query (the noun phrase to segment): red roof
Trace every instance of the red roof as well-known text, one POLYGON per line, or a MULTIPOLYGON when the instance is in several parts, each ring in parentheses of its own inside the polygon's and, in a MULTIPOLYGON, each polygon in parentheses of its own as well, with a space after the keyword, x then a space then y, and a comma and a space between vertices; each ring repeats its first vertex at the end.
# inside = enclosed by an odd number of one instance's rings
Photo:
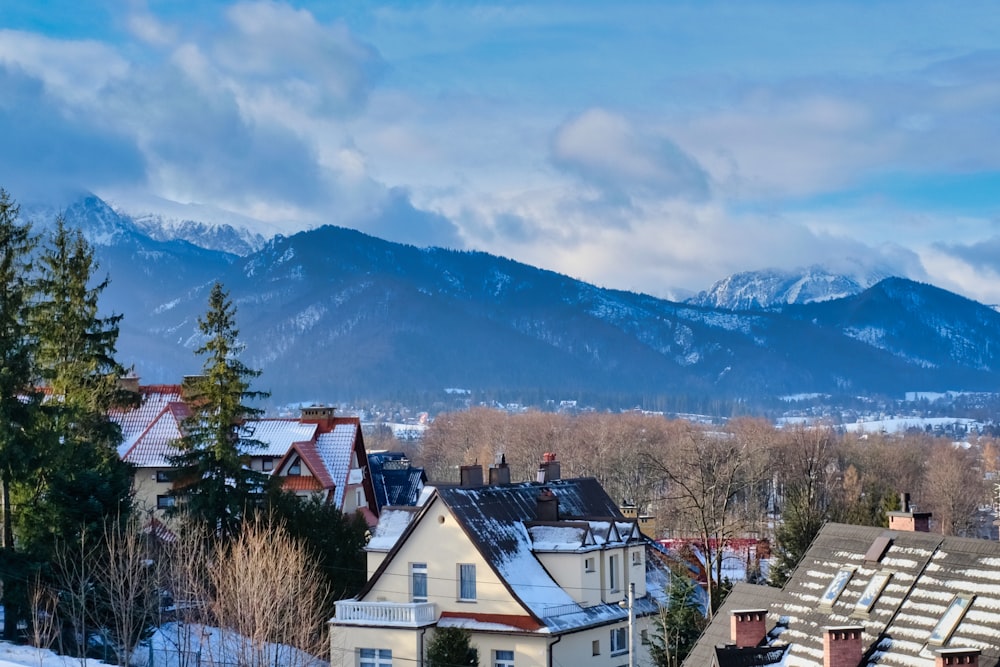
POLYGON ((544 626, 536 620, 526 615, 456 612, 443 611, 440 615, 443 618, 467 619, 485 623, 499 624, 513 627, 527 631, 535 631, 540 629, 544 626))

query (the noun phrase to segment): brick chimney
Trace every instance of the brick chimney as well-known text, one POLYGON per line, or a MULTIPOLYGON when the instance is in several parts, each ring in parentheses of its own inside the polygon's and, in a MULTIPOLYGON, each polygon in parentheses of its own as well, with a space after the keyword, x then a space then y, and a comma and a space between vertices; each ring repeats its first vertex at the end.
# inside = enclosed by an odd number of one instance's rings
POLYGON ((479 487, 483 486, 483 469, 479 464, 467 465, 460 466, 460 487, 465 488, 479 487))
POLYGON ((931 512, 913 512, 910 503, 910 493, 900 493, 901 511, 888 512, 889 522, 889 529, 905 532, 929 532, 929 521, 931 516, 931 512))
POLYGON ((315 406, 303 407, 300 411, 300 422, 304 424, 317 424, 318 430, 322 433, 328 432, 333 429, 335 418, 335 406, 329 406, 317 405, 315 406))
POLYGON ((863 627, 859 626, 840 626, 823 628, 824 667, 857 667, 863 655, 862 636, 863 627))
POLYGON ((118 380, 118 386, 123 390, 135 393, 139 393, 140 383, 140 377, 133 375, 120 377, 118 380))
POLYGON ((756 610, 734 610, 731 614, 731 640, 737 648, 757 647, 766 636, 766 610, 758 609, 756 610))
POLYGON ((505 485, 510 484, 511 479, 509 466, 506 461, 504 453, 497 456, 497 462, 489 467, 489 485, 505 485))
POLYGON ((558 499, 551 489, 543 488, 540 492, 537 498, 536 513, 536 521, 559 521, 559 515, 558 499))
POLYGON ((544 483, 561 479, 560 463, 556 459, 556 454, 552 452, 547 452, 543 454, 543 459, 539 466, 537 478, 537 482, 544 483))
POLYGON ((981 650, 977 649, 969 648, 943 648, 936 651, 935 663, 935 667, 942 667, 954 665, 968 665, 974 667, 978 667, 981 650))

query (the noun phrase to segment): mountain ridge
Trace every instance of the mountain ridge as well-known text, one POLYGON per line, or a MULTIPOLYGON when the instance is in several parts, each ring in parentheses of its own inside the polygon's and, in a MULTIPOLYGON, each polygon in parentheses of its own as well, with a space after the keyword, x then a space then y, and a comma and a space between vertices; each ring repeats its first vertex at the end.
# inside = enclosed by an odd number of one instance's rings
POLYGON ((95 197, 67 210, 68 221, 102 242, 94 245, 103 267, 113 278, 104 305, 125 314, 119 348, 125 363, 133 363, 145 382, 173 382, 198 370, 196 325, 213 281, 222 281, 236 303, 245 363, 263 371, 260 387, 272 391, 274 402, 369 400, 407 395, 435 396, 451 386, 524 397, 526 402, 604 395, 610 403, 664 395, 693 395, 745 401, 798 392, 902 393, 907 390, 994 388, 1000 378, 1000 312, 913 280, 891 279, 844 298, 742 311, 666 300, 632 292, 600 288, 570 277, 478 251, 455 251, 394 243, 350 229, 328 225, 286 236, 274 236, 246 255, 203 248, 182 239, 158 240, 95 197))

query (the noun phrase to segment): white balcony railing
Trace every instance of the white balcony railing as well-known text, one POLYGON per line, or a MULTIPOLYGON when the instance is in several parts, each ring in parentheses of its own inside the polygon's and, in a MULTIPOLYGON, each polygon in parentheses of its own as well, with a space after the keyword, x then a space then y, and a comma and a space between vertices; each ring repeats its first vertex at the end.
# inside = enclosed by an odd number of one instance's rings
POLYGON ((436 620, 436 604, 431 602, 408 603, 382 602, 365 602, 353 600, 342 600, 336 602, 336 622, 355 625, 374 625, 408 627, 417 627, 433 624, 436 620))

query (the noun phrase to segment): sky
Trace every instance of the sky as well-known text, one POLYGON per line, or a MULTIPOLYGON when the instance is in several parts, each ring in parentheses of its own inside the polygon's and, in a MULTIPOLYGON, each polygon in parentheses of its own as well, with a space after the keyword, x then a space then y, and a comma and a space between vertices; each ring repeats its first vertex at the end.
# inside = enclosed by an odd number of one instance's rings
POLYGON ((0 6, 0 185, 22 202, 89 190, 133 213, 170 209, 172 202, 198 205, 205 216, 237 214, 283 234, 332 223, 411 245, 484 250, 604 286, 681 299, 735 272, 822 264, 834 270, 891 273, 935 284, 991 305, 1000 301, 1000 12, 991 0, 936 1, 608 1, 226 2, 215 0, 5 0, 0 6))

